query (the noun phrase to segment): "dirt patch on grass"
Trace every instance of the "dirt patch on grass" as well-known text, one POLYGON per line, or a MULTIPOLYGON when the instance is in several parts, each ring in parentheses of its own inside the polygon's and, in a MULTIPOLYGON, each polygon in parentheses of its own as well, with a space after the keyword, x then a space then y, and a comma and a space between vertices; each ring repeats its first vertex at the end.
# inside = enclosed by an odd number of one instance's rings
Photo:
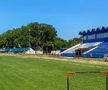
POLYGON ((84 63, 91 64, 104 65, 108 65, 108 62, 104 62, 106 61, 103 59, 99 59, 85 58, 80 58, 66 57, 59 56, 51 55, 32 55, 18 54, 1 54, 0 52, 0 56, 16 56, 24 58, 38 58, 42 59, 40 58, 44 59, 55 60, 63 61, 72 62, 84 63))

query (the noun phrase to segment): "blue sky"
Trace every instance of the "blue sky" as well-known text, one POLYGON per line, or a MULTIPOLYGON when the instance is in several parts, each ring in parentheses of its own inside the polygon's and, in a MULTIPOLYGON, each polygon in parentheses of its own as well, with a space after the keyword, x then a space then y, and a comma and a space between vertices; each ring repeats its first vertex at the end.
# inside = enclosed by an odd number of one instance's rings
POLYGON ((23 25, 25 25, 31 22, 39 22, 51 24, 55 27, 58 33, 58 36, 65 39, 70 39, 78 36, 78 32, 81 31, 98 27, 103 26, 108 26, 108 0, 0 0, 0 33, 2 33, 9 29, 19 27, 23 25))

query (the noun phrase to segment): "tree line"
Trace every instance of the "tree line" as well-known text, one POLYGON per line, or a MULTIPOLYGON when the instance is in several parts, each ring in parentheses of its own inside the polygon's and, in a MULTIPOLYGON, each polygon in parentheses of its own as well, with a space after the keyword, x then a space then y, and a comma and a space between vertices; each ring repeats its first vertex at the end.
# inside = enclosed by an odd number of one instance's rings
POLYGON ((42 50, 46 52, 50 52, 52 50, 58 50, 62 48, 68 48, 75 45, 76 44, 80 42, 81 42, 82 38, 81 40, 81 36, 80 38, 74 38, 70 40, 65 40, 59 37, 58 37, 56 29, 51 25, 42 23, 34 22, 33 23, 29 23, 29 24, 25 26, 21 26, 20 28, 14 28, 5 32, 4 33, 0 35, 0 48, 16 48, 23 47, 21 48, 26 47, 30 47, 36 50, 42 50))

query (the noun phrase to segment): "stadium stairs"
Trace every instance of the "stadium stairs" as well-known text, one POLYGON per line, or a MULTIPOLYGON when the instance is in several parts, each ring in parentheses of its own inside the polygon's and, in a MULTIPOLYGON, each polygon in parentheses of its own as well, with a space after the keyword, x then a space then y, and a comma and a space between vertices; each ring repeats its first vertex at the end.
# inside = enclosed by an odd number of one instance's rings
POLYGON ((89 57, 90 54, 92 54, 92 58, 103 58, 104 56, 104 54, 108 54, 108 42, 104 42, 94 48, 88 51, 83 53, 82 56, 85 57, 89 57))
POLYGON ((104 56, 102 55, 108 52, 105 50, 106 51, 103 50, 103 53, 102 50, 102 49, 107 49, 105 48, 108 47, 108 43, 96 42, 93 43, 81 43, 74 46, 62 52, 61 51, 61 56, 75 57, 76 55, 75 54, 75 50, 76 50, 80 48, 88 48, 88 51, 87 51, 83 53, 82 54, 83 57, 90 57, 88 56, 92 53, 93 58, 101 58, 104 56), (100 46, 101 46, 101 47, 100 48, 100 46))
POLYGON ((75 57, 75 50, 79 48, 81 45, 81 43, 80 43, 76 45, 60 53, 61 55, 61 56, 74 57, 75 57))

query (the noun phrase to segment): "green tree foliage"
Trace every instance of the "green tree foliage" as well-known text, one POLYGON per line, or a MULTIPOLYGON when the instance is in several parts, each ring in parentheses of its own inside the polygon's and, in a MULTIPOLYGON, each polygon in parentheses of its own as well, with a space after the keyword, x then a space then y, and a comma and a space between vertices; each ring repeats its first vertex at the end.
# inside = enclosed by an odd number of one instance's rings
POLYGON ((54 49, 57 50, 61 49, 62 48, 67 47, 67 41, 62 39, 62 38, 57 37, 54 41, 54 49))
POLYGON ((3 47, 7 48, 22 47, 28 47, 30 46, 35 49, 42 49, 42 50, 47 48, 48 51, 53 48, 53 43, 57 35, 57 33, 55 29, 52 25, 45 24, 41 24, 36 22, 35 23, 31 23, 26 26, 22 26, 21 28, 17 28, 15 29, 9 30, 1 35, 0 36, 0 47, 3 48, 3 47))
POLYGON ((78 38, 74 38, 67 41, 67 45, 65 46, 70 47, 71 47, 81 42, 82 41, 82 37, 78 38))
POLYGON ((67 40, 63 40, 62 38, 57 37, 57 32, 56 30, 52 25, 40 23, 34 22, 35 23, 30 23, 26 26, 23 26, 19 28, 15 28, 11 30, 9 30, 1 35, 0 36, 0 48, 7 48, 22 47, 30 47, 36 50, 44 50, 46 52, 50 52, 52 50, 56 50, 67 47, 70 47, 80 42, 81 40, 81 38, 75 38, 71 40, 65 41, 67 40))

